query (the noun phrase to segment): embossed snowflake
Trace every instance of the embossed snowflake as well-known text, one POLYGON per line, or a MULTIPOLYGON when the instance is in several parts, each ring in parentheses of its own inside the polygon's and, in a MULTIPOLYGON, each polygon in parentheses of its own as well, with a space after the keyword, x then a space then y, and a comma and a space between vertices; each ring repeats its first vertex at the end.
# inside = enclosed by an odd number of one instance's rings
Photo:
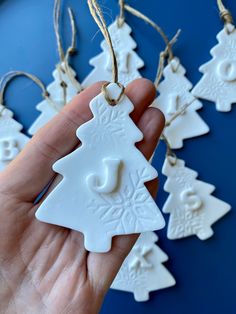
POLYGON ((151 226, 154 220, 150 218, 156 215, 153 208, 153 200, 143 183, 147 177, 146 168, 140 171, 138 170, 133 174, 129 174, 130 182, 118 193, 112 193, 110 196, 100 195, 100 203, 95 202, 93 199, 87 208, 94 213, 93 214, 97 216, 102 223, 108 226, 111 231, 111 233, 114 228, 118 234, 126 233, 132 229, 134 233, 143 228, 143 221, 146 227, 149 223, 151 226))

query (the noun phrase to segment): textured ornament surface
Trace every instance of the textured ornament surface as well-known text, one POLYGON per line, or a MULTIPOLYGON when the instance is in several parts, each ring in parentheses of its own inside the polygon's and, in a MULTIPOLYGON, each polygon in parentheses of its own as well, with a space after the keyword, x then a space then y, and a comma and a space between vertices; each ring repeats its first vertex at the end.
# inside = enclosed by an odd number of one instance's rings
MULTIPOLYGON (((111 238, 116 235, 136 233, 161 229, 165 223, 161 214, 144 183, 157 177, 157 172, 148 162, 139 150, 135 147, 135 143, 143 139, 141 131, 135 125, 129 116, 133 109, 133 105, 125 95, 117 106, 110 106, 105 99, 102 93, 91 101, 90 105, 94 118, 78 128, 77 135, 82 144, 78 149, 55 163, 53 169, 65 177, 51 193, 37 211, 36 216, 39 220, 81 231, 84 235, 85 246, 88 251, 101 252, 109 251, 111 247, 111 238)), ((120 92, 120 88, 115 84, 110 84, 107 89, 111 96, 116 99, 120 92)))
POLYGON ((167 180, 164 187, 164 190, 170 193, 170 194, 163 208, 163 213, 169 213, 170 217, 168 225, 167 235, 169 239, 178 239, 193 235, 196 235, 199 239, 203 240, 207 239, 213 235, 212 224, 222 217, 231 209, 230 205, 222 201, 211 195, 214 191, 215 187, 202 181, 196 180, 198 173, 186 167, 183 160, 177 159, 177 162, 175 166, 171 165, 166 158, 163 168, 163 174, 167 176, 167 180))
POLYGON ((216 108, 218 111, 227 112, 231 110, 233 103, 236 103, 236 30, 234 26, 228 23, 221 32, 217 35, 217 39, 219 42, 210 52, 213 57, 213 59, 206 63, 201 66, 199 70, 203 75, 201 79, 197 84, 192 91, 193 95, 197 97, 205 99, 216 103, 216 108))
POLYGON ((111 287, 113 289, 130 292, 132 292, 136 301, 140 302, 149 300, 149 292, 167 288, 175 285, 175 280, 170 273, 162 264, 168 260, 168 257, 155 243, 158 239, 157 235, 153 232, 148 232, 141 234, 135 245, 127 257, 124 262, 111 287))
POLYGON ((0 171, 4 170, 4 169, 21 151, 30 139, 20 131, 23 129, 23 126, 15 120, 13 118, 13 112, 7 109, 0 105, 0 110, 1 114, 0 117, 0 171))
MULTIPOLYGON (((117 59, 118 63, 119 77, 119 82, 125 86, 135 79, 140 78, 141 76, 138 70, 144 66, 144 63, 139 57, 134 50, 137 46, 136 42, 133 39, 130 35, 132 29, 125 23, 119 27, 117 21, 115 21, 109 26, 109 30, 112 41, 117 59)), ((98 81, 105 80, 110 82, 112 75, 112 66, 110 54, 106 41, 102 41, 101 46, 103 52, 89 61, 90 65, 94 66, 94 70, 86 77, 82 84, 83 87, 85 88, 89 86, 98 81)))
POLYGON ((73 83, 71 79, 64 70, 64 67, 62 63, 61 68, 59 66, 55 69, 53 73, 54 81, 48 85, 47 90, 49 92, 52 102, 45 99, 36 106, 37 110, 41 112, 41 113, 31 126, 28 132, 31 135, 33 135, 53 118, 57 115, 57 114, 64 106, 66 104, 72 100, 81 90, 81 85, 75 79, 76 75, 75 71, 70 67, 69 68, 70 73, 73 78, 73 83), (65 90, 61 85, 61 82, 64 82, 65 86, 65 90))
POLYGON ((203 107, 199 100, 193 101, 194 97, 190 92, 192 85, 185 76, 186 71, 177 58, 175 58, 164 68, 164 80, 160 83, 158 88, 159 96, 153 104, 153 106, 159 108, 164 113, 167 122, 186 105, 192 102, 192 104, 165 129, 164 133, 172 149, 177 149, 183 147, 183 140, 205 134, 209 131, 209 128, 196 111, 203 107))

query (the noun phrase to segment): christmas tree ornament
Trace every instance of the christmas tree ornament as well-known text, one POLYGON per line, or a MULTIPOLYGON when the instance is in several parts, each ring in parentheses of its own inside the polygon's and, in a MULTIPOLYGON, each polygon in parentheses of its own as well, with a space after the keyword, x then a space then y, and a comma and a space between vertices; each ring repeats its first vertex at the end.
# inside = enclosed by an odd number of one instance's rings
POLYGON ((230 211, 231 206, 211 195, 215 189, 213 185, 197 180, 198 173, 186 167, 184 161, 179 159, 172 153, 165 160, 162 172, 168 178, 164 186, 164 190, 170 194, 163 208, 163 212, 170 214, 167 233, 167 237, 172 240, 187 237, 195 234, 200 240, 205 240, 211 237, 213 234, 212 224, 221 218, 230 211))
POLYGON ((174 56, 172 49, 173 44, 177 41, 180 32, 179 30, 170 42, 168 38, 159 25, 158 25, 142 13, 126 4, 124 6, 125 10, 146 22, 156 30, 161 36, 166 46, 165 51, 161 52, 155 84, 156 88, 160 95, 153 103, 152 106, 161 110, 164 114, 167 121, 168 121, 188 103, 192 104, 172 123, 165 128, 165 134, 172 148, 176 149, 183 147, 183 140, 197 136, 203 135, 209 131, 209 128, 206 124, 200 117, 196 111, 202 108, 202 104, 197 99, 193 102, 194 98, 190 91, 192 89, 192 85, 185 76, 186 71, 181 64, 179 59, 174 56), (164 68, 166 58, 168 57, 168 65, 164 68), (164 74, 164 79, 160 84, 160 80, 164 74))
POLYGON ((111 288, 117 290, 132 292, 136 301, 141 302, 148 301, 150 292, 170 287, 175 285, 175 279, 163 264, 168 260, 168 256, 154 243, 158 241, 157 235, 153 232, 148 232, 141 234, 141 235, 125 260, 114 281, 111 288))
POLYGON ((224 6, 221 1, 218 1, 219 6, 222 19, 224 20, 224 28, 217 35, 218 44, 212 48, 210 52, 213 58, 208 62, 202 65, 199 70, 203 75, 202 77, 192 91, 192 94, 197 97, 205 99, 209 101, 215 102, 217 111, 228 112, 232 109, 232 104, 236 102, 236 31, 231 14, 224 6))
POLYGON ((68 13, 70 18, 72 31, 72 43, 65 54, 62 46, 59 28, 60 8, 60 4, 61 0, 55 0, 54 13, 54 25, 58 48, 58 52, 60 57, 60 63, 56 65, 56 69, 53 72, 54 81, 48 85, 47 89, 51 99, 54 103, 53 107, 51 102, 46 101, 48 100, 44 100, 37 105, 36 109, 42 113, 39 116, 34 122, 28 131, 29 134, 33 135, 41 128, 47 123, 69 102, 81 91, 81 86, 76 79, 76 73, 69 64, 69 58, 75 53, 76 49, 76 31, 75 22, 72 10, 68 7, 68 13))
POLYGON ((46 98, 47 96, 46 89, 41 81, 36 77, 28 73, 17 71, 7 72, 1 79, 0 86, 0 171, 4 170, 5 167, 19 154, 30 139, 29 137, 22 133, 23 126, 13 118, 13 112, 4 106, 4 95, 7 87, 11 81, 15 78, 19 76, 24 76, 30 79, 36 83, 42 90, 46 98))
POLYGON ((192 85, 186 77, 185 75, 186 71, 181 64, 179 58, 173 57, 163 71, 164 79, 158 86, 159 95, 154 105, 156 107, 160 109, 165 115, 167 123, 164 133, 173 149, 178 149, 183 147, 183 140, 205 134, 209 132, 209 128, 196 111, 202 108, 202 103, 191 94, 192 85), (183 111, 181 115, 171 123, 169 122, 179 111, 183 109, 186 104, 190 104, 190 106, 183 111))
MULTIPOLYGON (((137 45, 133 38, 130 35, 132 31, 130 26, 125 22, 124 15, 124 11, 122 3, 120 2, 121 11, 120 15, 108 28, 112 41, 116 57, 118 63, 119 79, 120 83, 124 86, 127 86, 131 82, 136 79, 141 77, 139 71, 144 65, 143 60, 139 57, 135 51, 137 45)), ((87 87, 98 81, 102 80, 109 81, 111 76, 112 68, 112 62, 111 57, 109 53, 109 48, 105 40, 102 40, 101 47, 103 52, 89 61, 89 65, 94 66, 94 68, 85 79, 82 83, 83 88, 87 87)))
POLYGON ((62 180, 39 207, 35 216, 41 221, 65 227, 82 232, 84 236, 84 245, 87 250, 93 252, 106 252, 110 250, 112 237, 116 235, 129 234, 157 230, 164 227, 165 222, 158 208, 146 187, 145 183, 157 177, 157 172, 149 163, 140 151, 136 148, 135 143, 142 140, 143 135, 129 116, 135 107, 124 93, 124 88, 118 81, 118 71, 117 62, 111 39, 104 20, 102 13, 95 0, 89 0, 88 2, 91 13, 101 30, 109 46, 112 62, 113 83, 108 83, 103 86, 102 92, 91 101, 90 106, 94 118, 79 127, 76 133, 81 142, 81 146, 70 154, 59 160, 53 165, 53 170, 63 176, 62 180), (78 173, 75 172, 79 167, 78 173))

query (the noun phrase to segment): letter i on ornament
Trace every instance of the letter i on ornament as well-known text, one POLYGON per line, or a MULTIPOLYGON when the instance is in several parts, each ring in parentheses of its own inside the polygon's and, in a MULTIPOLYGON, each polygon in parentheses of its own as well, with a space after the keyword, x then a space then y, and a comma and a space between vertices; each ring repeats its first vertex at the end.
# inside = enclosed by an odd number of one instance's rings
POLYGON ((212 224, 221 218, 230 211, 231 206, 211 195, 215 189, 213 185, 197 180, 198 173, 186 167, 184 161, 179 159, 168 156, 164 163, 163 170, 163 174, 168 177, 163 189, 170 194, 163 208, 163 212, 170 214, 167 232, 167 237, 172 240, 187 237, 195 234, 199 239, 204 240, 208 239, 213 235, 212 224))
MULTIPOLYGON (((129 25, 125 22, 120 23, 118 17, 108 28, 113 44, 118 64, 119 80, 122 85, 127 86, 131 82, 136 79, 141 77, 141 76, 138 70, 144 66, 144 62, 137 54, 134 50, 137 46, 136 42, 133 39, 130 34, 132 30, 129 25)), ((109 48, 105 40, 102 40, 101 47, 103 52, 89 61, 90 66, 91 65, 95 67, 91 72, 85 79, 82 83, 83 88, 88 87, 94 83, 101 80, 109 81, 111 76, 112 70, 112 62, 111 57, 109 53, 109 48)))
POLYGON ((175 285, 175 279, 162 263, 168 261, 168 256, 154 243, 158 241, 157 235, 153 232, 148 232, 141 234, 141 235, 122 265, 111 287, 113 289, 134 293, 134 297, 137 302, 149 301, 149 292, 167 288, 175 285))
POLYGON ((186 70, 181 64, 179 59, 177 57, 173 57, 163 71, 164 79, 158 86, 157 89, 159 96, 153 104, 153 106, 159 108, 164 114, 167 122, 169 121, 188 104, 190 104, 184 111, 165 128, 164 133, 172 149, 178 149, 183 147, 183 140, 203 135, 209 132, 209 128, 196 111, 203 107, 202 103, 191 94, 192 84, 185 76, 186 70))
POLYGON ((236 32, 235 25, 233 25, 232 17, 229 12, 229 11, 224 8, 221 12, 222 17, 225 22, 224 28, 217 35, 218 44, 209 51, 213 57, 210 61, 202 65, 199 70, 203 75, 202 77, 192 91, 192 94, 197 97, 210 101, 215 102, 217 111, 228 112, 232 109, 232 104, 236 102, 236 32))
MULTIPOLYGON (((78 94, 81 90, 81 86, 76 79, 76 73, 68 63, 68 60, 71 54, 75 49, 75 47, 69 47, 65 55, 64 53, 60 41, 58 43, 60 59, 61 59, 60 63, 56 67, 56 68, 53 72, 54 81, 48 85, 47 90, 49 94, 51 101, 45 100, 39 103, 36 107, 41 113, 31 126, 28 132, 31 135, 33 135, 41 128, 60 112, 60 110, 78 94)), ((59 37, 59 32, 57 28, 59 24, 58 20, 59 14, 55 14, 58 12, 60 4, 60 0, 55 0, 54 15, 56 18, 55 27, 55 31, 59 37)), ((74 23, 74 19, 73 14, 71 9, 68 10, 72 26, 74 23)), ((74 33, 73 36, 77 36, 74 33)))
POLYGON ((20 131, 23 129, 23 126, 15 120, 13 118, 13 112, 5 107, 0 103, 0 171, 4 170, 4 169, 21 151, 30 139, 20 131))

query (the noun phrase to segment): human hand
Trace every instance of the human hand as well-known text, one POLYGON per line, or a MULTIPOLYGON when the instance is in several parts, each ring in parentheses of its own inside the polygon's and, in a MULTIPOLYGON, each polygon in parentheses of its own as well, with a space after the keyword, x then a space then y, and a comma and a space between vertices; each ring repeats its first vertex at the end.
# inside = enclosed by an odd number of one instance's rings
MULTIPOLYGON (((139 235, 130 235, 114 237, 111 251, 105 254, 91 253, 86 251, 83 244, 83 237, 81 233, 57 226, 45 224, 36 220, 35 213, 40 204, 34 204, 35 200, 39 194, 50 181, 54 178, 54 186, 58 180, 51 167, 57 160, 71 152, 79 143, 75 130, 82 124, 92 118, 92 114, 89 108, 89 103, 101 90, 102 83, 97 83, 79 94, 50 122, 36 134, 24 150, 0 175, 0 287, 0 313, 25 313, 47 313, 54 314, 63 313, 94 314, 99 312, 103 299, 122 263, 139 235)), ((151 157, 164 127, 164 118, 158 109, 148 108, 155 98, 156 92, 152 83, 144 79, 138 79, 129 85, 125 92, 135 106, 135 111, 130 115, 144 135, 144 139, 137 146, 148 160, 151 157)), ((157 180, 147 183, 147 188, 154 197, 157 190, 157 180)))

